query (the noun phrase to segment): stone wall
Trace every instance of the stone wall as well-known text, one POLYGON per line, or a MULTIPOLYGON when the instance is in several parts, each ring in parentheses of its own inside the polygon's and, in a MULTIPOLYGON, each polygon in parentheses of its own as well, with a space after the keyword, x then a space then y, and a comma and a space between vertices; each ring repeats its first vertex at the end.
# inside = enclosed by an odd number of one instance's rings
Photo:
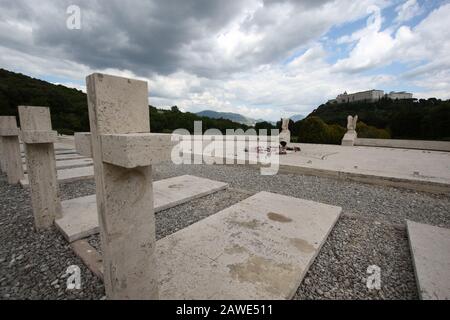
POLYGON ((414 140, 410 140, 388 139, 377 139, 357 138, 354 145, 357 146, 387 147, 393 148, 397 148, 418 149, 424 150, 445 151, 450 152, 450 142, 444 141, 436 141, 414 140))

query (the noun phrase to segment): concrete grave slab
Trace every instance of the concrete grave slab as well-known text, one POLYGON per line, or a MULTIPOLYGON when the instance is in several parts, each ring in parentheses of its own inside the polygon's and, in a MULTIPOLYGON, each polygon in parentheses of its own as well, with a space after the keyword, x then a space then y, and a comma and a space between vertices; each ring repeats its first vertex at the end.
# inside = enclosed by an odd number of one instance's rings
MULTIPOLYGON (((58 182, 68 182, 93 178, 94 172, 93 166, 88 166, 86 167, 81 167, 77 168, 67 169, 58 170, 57 173, 58 182)), ((28 177, 25 173, 25 178, 21 180, 20 183, 23 187, 28 187, 29 185, 28 177)))
MULTIPOLYGON (((197 300, 204 299, 240 299, 244 300, 263 299, 290 299, 295 293, 302 280, 340 216, 342 208, 301 199, 265 192, 261 192, 156 242, 156 251, 160 299, 170 300, 177 299, 197 300)), ((92 256, 96 257, 95 262, 99 260, 99 256, 92 252, 93 248, 85 245, 86 250, 78 250, 84 261, 92 261, 92 256)), ((99 263, 90 264, 90 268, 102 278, 103 269, 99 263)))
MULTIPOLYGON (((176 177, 157 181, 153 183, 154 205, 155 213, 203 196, 225 189, 229 185, 225 183, 204 178, 187 175, 176 177)), ((63 212, 63 217, 55 221, 56 225, 69 242, 84 238, 88 236, 99 232, 99 228, 97 210, 96 195, 89 196, 68 200, 62 202, 63 212)))
POLYGON ((420 298, 426 300, 450 300, 450 229, 442 228, 410 221, 407 221, 407 226, 410 245, 419 293, 420 298))
MULTIPOLYGON (((64 154, 62 155, 55 155, 55 158, 57 162, 63 160, 68 160, 85 159, 90 159, 78 154, 64 154)), ((26 162, 25 157, 22 157, 22 163, 24 163, 26 162)))
POLYGON ((265 192, 261 192, 173 234, 156 242, 161 299, 289 299, 294 295, 304 276, 317 255, 340 215, 342 208, 286 196, 265 192))
MULTIPOLYGON (((56 163, 56 168, 57 170, 75 168, 84 167, 93 165, 93 163, 92 159, 86 158, 82 158, 78 159, 62 160, 57 160, 56 163)), ((27 168, 25 163, 24 166, 24 170, 26 173, 27 168)))

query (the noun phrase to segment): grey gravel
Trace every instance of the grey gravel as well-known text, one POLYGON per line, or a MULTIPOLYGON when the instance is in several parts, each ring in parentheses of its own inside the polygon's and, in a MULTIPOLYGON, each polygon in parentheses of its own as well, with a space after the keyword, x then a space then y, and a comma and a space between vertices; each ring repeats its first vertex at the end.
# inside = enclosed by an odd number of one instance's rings
MULTIPOLYGON (((417 291, 405 227, 405 219, 450 228, 450 197, 398 189, 303 175, 281 174, 274 176, 261 176, 256 168, 237 166, 176 165, 164 164, 155 167, 154 174, 156 180, 186 174, 204 177, 229 183, 231 188, 161 212, 156 215, 157 239, 161 238, 219 211, 255 193, 263 190, 340 206, 344 209, 343 213, 305 277, 294 298, 299 299, 418 299, 417 291), (370 264, 381 267, 381 290, 370 290, 366 288, 367 268, 370 264)), ((82 263, 55 229, 39 233, 33 232, 33 221, 28 191, 7 184, 4 175, 0 176, 0 299, 104 299, 103 285, 82 263), (80 265, 82 272, 82 291, 65 291, 66 268, 72 264, 80 265)), ((95 193, 94 180, 60 184, 61 198, 68 199, 95 193)), ((91 244, 99 249, 99 238, 97 234, 88 239, 91 244)))
POLYGON ((99 299, 104 293, 103 283, 91 273, 75 255, 68 244, 55 228, 44 232, 35 232, 33 226, 33 218, 29 193, 18 186, 7 185, 6 176, 0 173, 0 296, 4 299, 99 299), (82 290, 66 290, 65 279, 56 283, 56 279, 63 276, 70 265, 77 265, 81 268, 82 290))

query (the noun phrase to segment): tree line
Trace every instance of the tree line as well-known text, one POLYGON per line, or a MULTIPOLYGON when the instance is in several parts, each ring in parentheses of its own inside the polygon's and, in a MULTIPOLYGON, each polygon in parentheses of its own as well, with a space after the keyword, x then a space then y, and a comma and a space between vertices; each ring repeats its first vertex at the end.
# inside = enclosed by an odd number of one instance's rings
MULTIPOLYGON (((388 138, 411 139, 440 140, 450 140, 450 100, 445 101, 433 98, 416 100, 392 100, 384 98, 376 102, 356 102, 340 104, 323 104, 316 109, 306 118, 296 122, 290 121, 289 126, 293 142, 328 143, 339 144, 346 131, 346 121, 348 115, 358 115, 360 120, 357 126, 358 136, 364 138, 388 138)), ((61 134, 70 134, 89 131, 89 120, 86 94, 81 91, 60 85, 56 85, 20 74, 0 69, 0 115, 12 115, 17 116, 17 106, 22 105, 50 106, 53 128, 61 134)), ((226 119, 214 119, 187 112, 181 112, 176 105, 168 109, 160 109, 149 105, 151 132, 164 133, 171 133, 174 129, 182 128, 187 129, 190 133, 194 133, 194 121, 202 121, 203 131, 213 128, 219 129, 224 135, 226 129, 235 129, 249 130, 249 126, 226 119)), ((255 125, 255 130, 266 129, 270 135, 270 129, 281 129, 281 120, 275 125, 268 122, 260 122, 255 125)))

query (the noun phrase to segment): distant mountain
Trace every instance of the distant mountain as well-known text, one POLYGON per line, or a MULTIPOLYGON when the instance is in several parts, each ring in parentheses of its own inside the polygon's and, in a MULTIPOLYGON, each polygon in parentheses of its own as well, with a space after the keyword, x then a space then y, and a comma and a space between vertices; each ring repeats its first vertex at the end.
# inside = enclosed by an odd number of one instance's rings
POLYGON ((300 114, 296 114, 298 115, 291 116, 290 119, 295 122, 299 121, 305 118, 305 116, 300 114))
POLYGON ((270 121, 262 119, 258 119, 254 121, 256 121, 256 123, 267 122, 273 125, 276 125, 276 121, 270 121))
POLYGON ((198 116, 202 116, 211 118, 216 119, 225 119, 250 126, 253 126, 255 123, 265 121, 263 120, 257 120, 243 116, 243 115, 237 113, 227 112, 218 112, 210 110, 205 110, 200 112, 196 113, 198 116))

